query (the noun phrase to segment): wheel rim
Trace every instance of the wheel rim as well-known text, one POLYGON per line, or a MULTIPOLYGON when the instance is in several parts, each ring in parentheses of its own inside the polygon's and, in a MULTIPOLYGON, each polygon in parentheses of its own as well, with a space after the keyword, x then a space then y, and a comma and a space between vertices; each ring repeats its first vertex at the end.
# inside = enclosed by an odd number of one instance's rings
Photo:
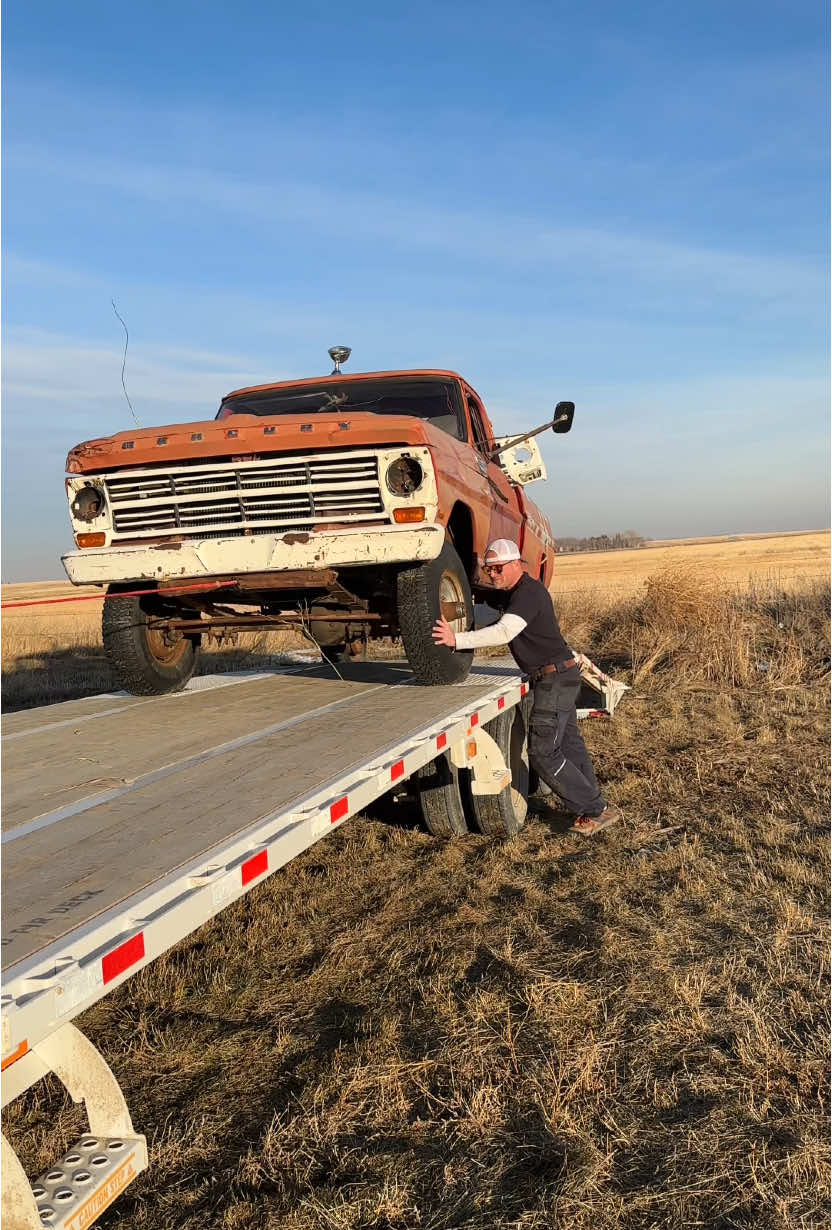
MULTIPOLYGON (((450 608, 457 604, 462 604, 463 609, 467 610, 463 588, 459 578, 453 572, 447 571, 441 575, 439 586, 439 594, 440 610, 444 611, 447 604, 450 608)), ((468 621, 466 615, 448 619, 446 614, 447 621, 454 632, 462 632, 466 630, 468 621)))
POLYGON ((171 645, 166 641, 163 631, 157 628, 150 627, 146 628, 146 639, 148 650, 155 661, 161 665, 167 667, 178 666, 187 653, 189 642, 183 635, 171 645))

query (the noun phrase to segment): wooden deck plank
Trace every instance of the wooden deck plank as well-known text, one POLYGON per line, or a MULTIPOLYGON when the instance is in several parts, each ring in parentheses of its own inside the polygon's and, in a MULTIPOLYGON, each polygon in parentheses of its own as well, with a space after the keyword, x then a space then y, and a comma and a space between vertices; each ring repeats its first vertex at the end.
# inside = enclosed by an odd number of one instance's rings
MULTIPOLYGON (((354 771, 397 742, 446 717, 455 707, 472 706, 495 685, 491 683, 465 688, 383 687, 361 694, 366 684, 331 682, 326 694, 350 698, 347 705, 189 767, 15 840, 4 845, 3 967, 21 960, 178 867, 188 863, 265 816, 290 807, 299 800, 354 771)), ((206 695, 198 723, 198 736, 215 727, 215 698, 206 695)), ((320 706, 323 680, 306 690, 308 707, 320 706)), ((279 694, 280 688, 257 687, 256 701, 279 694)))
MULTIPOLYGON (((2 825, 3 833, 48 811, 120 786, 156 770, 306 712, 310 707, 310 687, 298 676, 279 676, 229 689, 197 704, 171 706, 164 698, 155 698, 157 702, 122 708, 105 720, 53 728, 3 746, 4 801, 2 825)), ((370 685, 321 679, 314 684, 314 703, 318 707, 363 691, 370 685)))

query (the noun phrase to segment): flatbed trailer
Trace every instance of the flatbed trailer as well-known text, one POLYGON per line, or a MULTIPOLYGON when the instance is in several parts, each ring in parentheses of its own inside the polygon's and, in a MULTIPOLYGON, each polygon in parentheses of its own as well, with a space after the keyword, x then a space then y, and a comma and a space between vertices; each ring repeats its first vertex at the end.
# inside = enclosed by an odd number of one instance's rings
MULTIPOLYGON (((468 818, 483 832, 501 834, 523 819, 530 780, 524 740, 528 686, 509 659, 478 664, 464 683, 445 687, 416 687, 404 663, 353 664, 337 676, 325 664, 301 663, 270 673, 195 678, 183 692, 146 700, 116 692, 3 716, 2 1106, 53 1071, 77 1102, 84 1100, 90 1131, 30 1186, 13 1148, 3 1136, 3 1224, 6 1230, 84 1230, 147 1165, 146 1138, 135 1131, 118 1081, 99 1052, 72 1022, 80 1013, 349 818, 413 776, 427 826, 438 837, 466 831, 468 818)), ((624 689, 583 660, 588 697, 579 713, 611 713, 624 689)))

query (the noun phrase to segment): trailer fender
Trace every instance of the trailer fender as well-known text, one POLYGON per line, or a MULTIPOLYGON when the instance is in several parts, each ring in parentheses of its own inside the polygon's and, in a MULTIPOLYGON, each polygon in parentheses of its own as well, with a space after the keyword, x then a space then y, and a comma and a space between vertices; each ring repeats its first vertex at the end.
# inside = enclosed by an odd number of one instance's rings
POLYGON ((511 783, 511 775, 501 751, 495 740, 483 729, 479 728, 472 732, 465 738, 452 745, 449 758, 457 769, 467 768, 472 774, 470 786, 472 795, 496 795, 511 783))

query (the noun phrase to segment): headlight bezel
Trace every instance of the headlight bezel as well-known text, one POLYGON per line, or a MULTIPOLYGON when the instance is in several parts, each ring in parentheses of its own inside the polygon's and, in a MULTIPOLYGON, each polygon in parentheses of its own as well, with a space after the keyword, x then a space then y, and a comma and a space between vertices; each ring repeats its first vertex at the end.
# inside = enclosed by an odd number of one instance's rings
POLYGON ((106 496, 102 486, 88 482, 82 485, 75 490, 70 502, 70 513, 74 521, 85 524, 90 524, 97 520, 105 513, 107 505, 106 496))
POLYGON ((389 493, 397 498, 409 498, 417 493, 425 483, 426 477, 426 471, 423 464, 409 453, 405 452, 394 458, 389 462, 385 471, 384 479, 386 488, 389 493), (392 472, 397 469, 401 475, 402 468, 407 471, 407 477, 396 479, 392 472))

